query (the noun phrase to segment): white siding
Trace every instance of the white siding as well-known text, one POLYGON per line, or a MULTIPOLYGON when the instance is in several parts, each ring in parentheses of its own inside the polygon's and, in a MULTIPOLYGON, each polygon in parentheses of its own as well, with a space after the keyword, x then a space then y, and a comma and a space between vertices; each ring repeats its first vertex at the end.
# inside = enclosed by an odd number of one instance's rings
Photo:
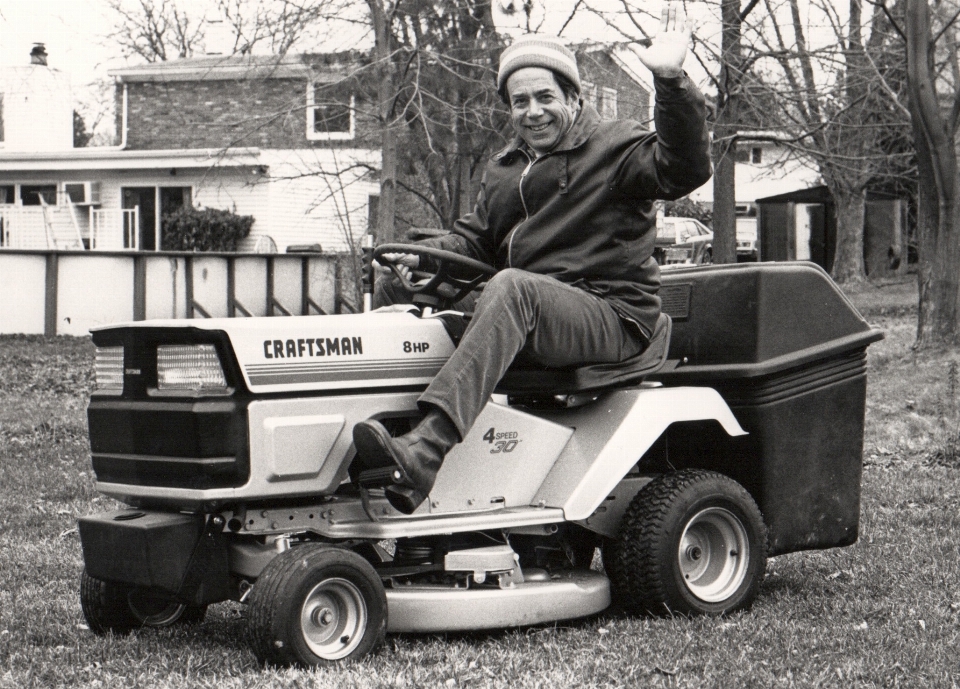
MULTIPOLYGON (((119 210, 122 204, 121 189, 125 187, 191 187, 194 206, 225 209, 257 218, 251 233, 258 231, 268 205, 267 188, 257 183, 260 179, 256 170, 250 168, 179 169, 172 167, 158 170, 94 170, 46 172, 12 172, 0 170, 0 184, 57 184, 60 189, 63 182, 101 181, 101 203, 94 207, 100 210, 119 210)), ((38 249, 49 248, 44 231, 40 207, 23 208, 25 215, 13 218, 22 229, 23 242, 13 242, 13 248, 38 249)), ((56 248, 75 248, 78 242, 69 206, 50 207, 48 214, 55 231, 56 248)), ((110 235, 97 237, 96 247, 100 249, 123 249, 122 229, 118 216, 111 216, 106 228, 110 235)), ((83 238, 89 237, 89 206, 76 206, 76 216, 83 238)))
MULTIPOLYGON (((261 237, 270 237, 282 253, 290 245, 320 244, 325 252, 344 252, 368 231, 369 197, 380 193, 375 176, 380 164, 379 151, 357 149, 263 150, 259 157, 262 165, 203 169, 177 168, 173 160, 168 167, 144 170, 89 170, 42 172, 13 172, 0 170, 0 184, 55 184, 61 189, 64 182, 100 182, 101 202, 96 208, 107 212, 103 234, 98 235, 95 247, 101 249, 122 249, 124 244, 119 213, 122 187, 191 187, 194 206, 224 209, 256 218, 250 236, 239 245, 240 251, 253 251, 261 237)), ((76 248, 78 241, 69 206, 50 208, 56 230, 57 248, 76 248)), ((16 248, 49 248, 37 207, 29 242, 16 248)), ((77 217, 82 237, 90 238, 89 206, 77 206, 77 217)))
POLYGON ((46 66, 32 65, 0 69, 0 91, 3 95, 3 111, 4 139, 0 144, 0 148, 6 151, 49 151, 73 149, 73 98, 69 78, 61 72, 46 66))
MULTIPOLYGON (((254 228, 254 234, 268 233, 282 253, 288 245, 319 243, 326 252, 345 251, 351 243, 356 243, 367 230, 370 195, 379 193, 379 184, 369 172, 380 168, 379 151, 317 149, 313 150, 283 150, 263 151, 261 157, 269 166, 268 191, 269 200, 266 222, 254 228)), ((243 249, 252 249, 257 237, 250 237, 243 249)))

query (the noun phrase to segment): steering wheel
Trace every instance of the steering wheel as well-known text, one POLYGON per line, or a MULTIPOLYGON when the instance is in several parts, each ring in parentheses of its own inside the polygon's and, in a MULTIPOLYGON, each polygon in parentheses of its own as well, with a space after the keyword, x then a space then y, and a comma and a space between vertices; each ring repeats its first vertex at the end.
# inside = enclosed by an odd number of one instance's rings
POLYGON ((482 262, 454 252, 413 244, 383 244, 375 248, 373 255, 374 259, 391 270, 406 290, 422 301, 436 305, 442 301, 457 302, 476 289, 497 273, 496 269, 482 262), (394 262, 384 258, 384 255, 393 253, 419 256, 422 263, 424 258, 429 259, 437 266, 435 272, 414 270, 413 275, 418 281, 413 282, 405 277, 394 262))

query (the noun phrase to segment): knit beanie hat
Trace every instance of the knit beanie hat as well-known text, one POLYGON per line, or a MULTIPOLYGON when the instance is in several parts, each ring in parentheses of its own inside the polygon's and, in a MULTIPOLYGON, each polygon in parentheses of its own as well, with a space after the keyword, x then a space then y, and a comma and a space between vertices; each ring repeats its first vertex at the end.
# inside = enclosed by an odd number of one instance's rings
POLYGON ((519 37, 501 53, 497 81, 497 90, 501 97, 506 99, 506 82, 513 72, 526 67, 539 67, 551 70, 564 76, 574 84, 579 94, 582 89, 575 55, 558 38, 537 34, 528 34, 519 37))

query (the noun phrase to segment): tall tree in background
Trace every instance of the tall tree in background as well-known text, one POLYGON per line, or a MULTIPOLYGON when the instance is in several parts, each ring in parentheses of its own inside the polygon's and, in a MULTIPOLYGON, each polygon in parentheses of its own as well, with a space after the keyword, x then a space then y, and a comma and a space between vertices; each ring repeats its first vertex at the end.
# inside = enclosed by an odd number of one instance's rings
POLYGON ((765 0, 769 9, 770 47, 780 68, 780 87, 773 102, 779 105, 783 130, 789 132, 789 143, 797 154, 816 163, 837 207, 837 243, 831 275, 839 282, 856 281, 864 279, 863 239, 866 187, 891 165, 891 153, 886 143, 890 129, 904 128, 907 123, 898 109, 890 106, 891 96, 876 68, 877 58, 885 49, 891 33, 882 13, 873 13, 868 42, 863 40, 862 0, 849 0, 847 20, 843 21, 837 16, 833 4, 825 0, 814 0, 802 9, 798 0, 787 0, 787 18, 772 5, 772 0, 765 0), (813 44, 807 36, 810 13, 816 11, 833 33, 833 40, 821 39, 813 44))
POLYGON ((713 187, 713 261, 720 263, 736 262, 736 179, 737 143, 741 128, 746 86, 745 80, 752 62, 760 56, 745 57, 742 42, 743 24, 757 5, 759 0, 750 0, 743 6, 739 0, 721 0, 721 45, 719 57, 719 74, 714 83, 716 87, 716 114, 714 124, 713 151, 714 166, 713 187))
POLYGON ((910 95, 909 104, 916 141, 919 175, 919 299, 917 342, 920 346, 960 345, 960 184, 957 156, 957 137, 960 118, 960 69, 956 23, 959 11, 955 5, 936 3, 932 6, 925 0, 905 0, 904 32, 907 49, 907 81, 910 95))
POLYGON ((503 131, 507 120, 506 111, 495 91, 495 67, 502 45, 495 29, 489 0, 421 0, 405 4, 403 13, 398 15, 395 29, 404 65, 404 118, 407 124, 405 140, 414 154, 406 158, 404 167, 411 180, 404 182, 407 191, 418 196, 436 217, 441 226, 450 228, 455 220, 473 208, 476 195, 475 180, 477 173, 494 149, 504 144, 503 131), (427 184, 425 191, 410 182, 422 178, 427 184))
POLYGON ((397 3, 384 0, 366 0, 375 41, 373 55, 376 68, 376 113, 381 132, 380 198, 376 218, 376 237, 382 243, 394 242, 396 238, 396 208, 398 155, 396 103, 400 88, 397 78, 397 55, 393 48, 391 30, 397 10, 397 3))
POLYGON ((217 0, 215 16, 221 17, 230 30, 232 38, 232 52, 248 53, 262 47, 277 55, 284 55, 297 45, 317 38, 318 29, 325 20, 336 16, 345 3, 340 0, 217 0))

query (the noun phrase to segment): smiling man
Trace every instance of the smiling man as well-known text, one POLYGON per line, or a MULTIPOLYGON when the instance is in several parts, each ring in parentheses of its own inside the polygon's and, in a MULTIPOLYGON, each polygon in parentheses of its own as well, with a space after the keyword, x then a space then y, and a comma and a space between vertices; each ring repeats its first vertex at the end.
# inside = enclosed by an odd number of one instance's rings
MULTIPOLYGON (((419 399, 425 419, 408 434, 394 439, 377 420, 355 425, 354 439, 360 459, 374 465, 391 461, 401 469, 402 483, 387 488, 387 497, 396 508, 409 514, 427 497, 446 453, 465 436, 503 375, 518 355, 539 366, 558 367, 624 362, 641 353, 648 344, 660 312, 659 269, 652 257, 656 233, 654 200, 680 198, 706 182, 711 174, 705 100, 682 70, 691 32, 674 3, 665 5, 659 34, 636 54, 655 77, 655 133, 632 121, 602 121, 594 107, 580 99, 581 84, 575 55, 556 38, 537 35, 521 36, 501 54, 497 81, 498 91, 508 106, 517 138, 487 163, 475 211, 456 222, 451 234, 422 242, 478 259, 500 269, 481 293, 460 345, 419 399)), ((374 302, 379 305, 405 300, 391 280, 380 278, 374 302)), ((418 257, 401 254, 393 258, 409 268, 418 267, 418 257)))

